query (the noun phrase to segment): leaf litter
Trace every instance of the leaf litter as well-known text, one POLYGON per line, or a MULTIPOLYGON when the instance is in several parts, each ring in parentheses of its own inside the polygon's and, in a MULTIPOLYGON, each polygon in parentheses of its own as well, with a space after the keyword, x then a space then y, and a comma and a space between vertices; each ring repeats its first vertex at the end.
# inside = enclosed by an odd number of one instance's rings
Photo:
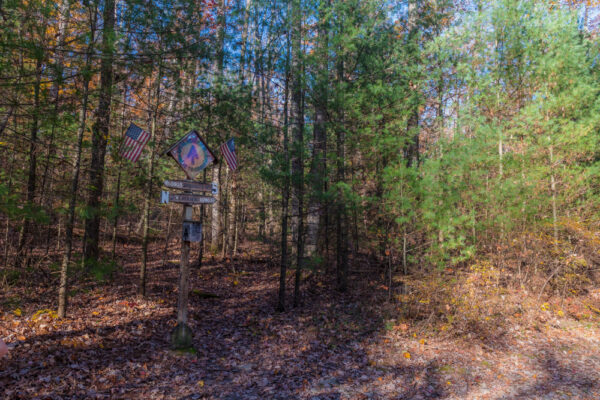
MULTIPOLYGON (((276 265, 255 255, 246 255, 224 264, 210 259, 199 269, 192 269, 189 317, 194 337, 194 351, 176 352, 169 349, 169 334, 175 324, 178 266, 173 262, 161 267, 160 245, 156 245, 149 271, 148 297, 136 297, 137 268, 134 252, 129 252, 130 259, 121 260, 126 267, 110 284, 87 286, 71 299, 68 319, 59 320, 51 307, 56 293, 50 287, 36 291, 37 302, 23 301, 18 308, 3 307, 0 319, 0 334, 10 347, 9 355, 0 361, 0 397, 4 399, 106 399, 110 398, 179 399, 502 399, 522 398, 557 399, 600 399, 600 327, 597 321, 581 321, 560 315, 544 325, 505 327, 505 334, 491 339, 447 335, 442 329, 437 334, 417 329, 408 321, 391 321, 385 316, 387 292, 375 281, 356 276, 347 295, 336 292, 334 282, 325 279, 326 275, 312 275, 303 286, 303 305, 279 314, 274 310, 278 277, 276 265)), ((12 287, 5 296, 20 296, 26 288, 12 287)))

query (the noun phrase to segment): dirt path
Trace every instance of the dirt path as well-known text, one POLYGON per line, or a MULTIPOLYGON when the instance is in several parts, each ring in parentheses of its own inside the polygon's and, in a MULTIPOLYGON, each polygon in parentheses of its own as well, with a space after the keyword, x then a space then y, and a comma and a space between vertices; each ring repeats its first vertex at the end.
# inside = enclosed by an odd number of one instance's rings
POLYGON ((379 306, 386 295, 378 283, 358 276, 353 276, 351 293, 344 296, 331 290, 333 282, 310 280, 304 290, 304 306, 284 313, 274 313, 274 296, 278 281, 277 267, 253 255, 246 255, 234 263, 206 262, 200 271, 194 269, 190 307, 196 354, 181 354, 169 350, 169 334, 175 319, 177 266, 174 259, 166 266, 161 266, 160 245, 155 245, 152 251, 148 298, 143 300, 135 296, 137 248, 131 248, 123 270, 112 284, 79 288, 72 301, 70 319, 58 322, 46 309, 51 308, 55 295, 49 284, 46 288, 12 288, 2 301, 1 335, 13 347, 9 357, 0 361, 0 397, 8 399, 87 399, 100 398, 187 399, 531 399, 600 399, 600 330, 597 323, 585 323, 565 318, 534 331, 516 325, 502 338, 491 343, 482 338, 440 339, 421 337, 409 328, 398 329, 381 315, 379 306), (216 294, 218 298, 206 298, 199 290, 216 294))

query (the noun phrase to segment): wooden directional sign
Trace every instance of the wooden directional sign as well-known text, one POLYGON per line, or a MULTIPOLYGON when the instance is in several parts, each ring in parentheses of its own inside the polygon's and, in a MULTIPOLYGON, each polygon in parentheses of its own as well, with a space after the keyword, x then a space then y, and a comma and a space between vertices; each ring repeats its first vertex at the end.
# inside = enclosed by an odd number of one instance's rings
POLYGON ((194 194, 183 194, 171 193, 167 191, 162 191, 161 196, 161 203, 168 203, 170 202, 188 204, 212 204, 216 202, 216 199, 213 197, 194 194))
POLYGON ((163 184, 166 187, 174 189, 179 189, 184 190, 204 192, 213 192, 213 184, 209 183, 205 183, 193 181, 179 180, 165 180, 163 184))
POLYGON ((192 130, 164 152, 173 157, 189 178, 193 180, 204 169, 213 162, 217 162, 216 158, 212 152, 196 131, 192 130))

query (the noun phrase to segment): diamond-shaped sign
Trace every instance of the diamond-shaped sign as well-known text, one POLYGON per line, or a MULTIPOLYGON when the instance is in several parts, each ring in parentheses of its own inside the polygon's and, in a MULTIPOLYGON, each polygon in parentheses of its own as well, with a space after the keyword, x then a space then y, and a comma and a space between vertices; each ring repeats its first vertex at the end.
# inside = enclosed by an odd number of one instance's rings
POLYGON ((216 159, 211 151, 195 130, 192 130, 167 150, 166 153, 173 157, 186 174, 188 178, 193 180, 197 175, 209 165, 214 162, 216 163, 216 159))

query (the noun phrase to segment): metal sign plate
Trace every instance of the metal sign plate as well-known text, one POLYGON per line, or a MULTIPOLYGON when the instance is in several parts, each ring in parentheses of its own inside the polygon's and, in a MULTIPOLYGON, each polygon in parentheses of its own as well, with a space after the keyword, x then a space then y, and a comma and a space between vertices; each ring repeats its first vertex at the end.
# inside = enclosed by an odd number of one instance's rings
POLYGON ((212 204, 216 202, 216 199, 213 197, 194 194, 174 194, 170 193, 169 196, 169 202, 188 204, 212 204))
POLYGON ((214 184, 191 181, 181 180, 165 180, 163 184, 168 188, 186 190, 192 191, 211 192, 213 191, 214 184))
POLYGON ((212 204, 216 202, 216 200, 214 197, 206 196, 195 194, 186 194, 172 193, 163 190, 161 193, 161 203, 166 204, 170 203, 195 204, 212 204))
POLYGON ((192 221, 183 221, 182 239, 183 241, 196 242, 202 242, 202 225, 200 222, 192 221))
POLYGON ((197 175, 209 165, 216 161, 215 157, 196 131, 191 131, 170 148, 167 151, 175 160, 184 171, 189 179, 195 179, 197 175))

